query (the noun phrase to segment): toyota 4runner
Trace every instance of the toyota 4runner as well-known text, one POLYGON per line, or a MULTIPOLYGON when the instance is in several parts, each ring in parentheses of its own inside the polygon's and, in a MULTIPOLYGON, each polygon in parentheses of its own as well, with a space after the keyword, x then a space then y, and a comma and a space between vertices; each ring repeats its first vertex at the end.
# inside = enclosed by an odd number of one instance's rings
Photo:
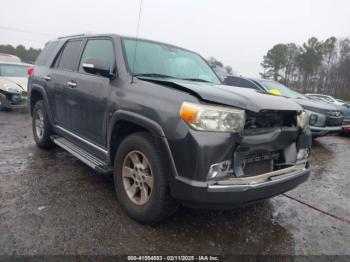
POLYGON ((48 42, 30 72, 29 83, 29 102, 35 142, 41 148, 49 149, 56 145, 66 150, 100 173, 113 174, 118 201, 129 216, 142 223, 150 223, 160 221, 174 212, 179 203, 194 207, 223 208, 246 204, 268 198, 292 189, 307 179, 310 171, 308 161, 311 138, 307 122, 307 114, 292 100, 243 88, 233 88, 223 85, 211 68, 201 56, 191 51, 164 43, 112 35, 78 35, 59 39, 48 42))

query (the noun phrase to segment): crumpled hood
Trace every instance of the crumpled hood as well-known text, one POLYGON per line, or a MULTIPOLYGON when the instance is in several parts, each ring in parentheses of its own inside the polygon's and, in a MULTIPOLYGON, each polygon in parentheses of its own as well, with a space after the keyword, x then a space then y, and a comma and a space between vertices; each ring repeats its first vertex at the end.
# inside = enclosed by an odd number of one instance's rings
POLYGON ((0 85, 2 85, 7 82, 8 83, 16 84, 19 87, 24 91, 27 91, 27 86, 28 78, 26 77, 0 77, 0 85))
POLYGON ((330 104, 320 101, 316 101, 309 99, 305 98, 301 98, 297 99, 291 99, 293 100, 297 103, 301 105, 302 107, 306 106, 305 107, 318 109, 325 110, 337 110, 337 107, 334 106, 330 104))
POLYGON ((298 111, 303 108, 292 100, 268 94, 261 93, 252 89, 223 85, 219 85, 207 83, 187 81, 183 81, 174 79, 161 79, 138 77, 141 79, 164 85, 171 86, 178 89, 195 93, 203 100, 236 107, 256 112, 263 110, 294 110, 298 111))

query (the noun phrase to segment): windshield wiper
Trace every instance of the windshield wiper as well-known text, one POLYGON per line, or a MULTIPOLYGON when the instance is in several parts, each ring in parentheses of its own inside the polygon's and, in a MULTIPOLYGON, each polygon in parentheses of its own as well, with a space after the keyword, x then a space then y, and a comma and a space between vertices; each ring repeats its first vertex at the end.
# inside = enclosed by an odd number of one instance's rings
POLYGON ((132 76, 136 77, 140 76, 151 77, 168 78, 176 78, 174 77, 162 74, 154 73, 141 73, 139 74, 135 74, 132 76))
POLYGON ((202 82, 213 83, 209 81, 204 79, 196 78, 180 78, 183 80, 194 81, 198 82, 202 82))

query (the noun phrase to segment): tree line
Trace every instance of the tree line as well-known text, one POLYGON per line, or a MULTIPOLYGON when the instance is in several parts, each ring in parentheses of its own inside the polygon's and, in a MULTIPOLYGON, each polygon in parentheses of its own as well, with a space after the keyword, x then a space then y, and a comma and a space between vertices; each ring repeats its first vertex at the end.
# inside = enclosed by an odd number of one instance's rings
POLYGON ((331 37, 323 41, 318 40, 316 37, 312 37, 300 46, 294 43, 281 44, 277 44, 272 47, 263 58, 261 65, 264 71, 260 73, 261 77, 273 79, 279 81, 296 90, 305 93, 322 93, 332 95, 338 98, 350 99, 350 38, 339 39, 331 37))
POLYGON ((19 45, 15 47, 11 45, 0 45, 0 53, 4 53, 13 55, 17 56, 24 62, 33 63, 36 59, 39 54, 40 54, 41 50, 42 49, 35 49, 31 47, 28 49, 26 49, 23 45, 19 45))

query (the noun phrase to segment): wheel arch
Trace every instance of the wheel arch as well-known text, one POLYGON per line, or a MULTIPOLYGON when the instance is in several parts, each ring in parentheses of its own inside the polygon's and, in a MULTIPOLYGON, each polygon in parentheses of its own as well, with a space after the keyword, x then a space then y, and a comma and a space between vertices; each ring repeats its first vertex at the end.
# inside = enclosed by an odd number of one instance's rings
POLYGON ((47 96, 45 91, 43 87, 39 85, 33 84, 31 88, 29 103, 29 110, 32 117, 34 107, 37 101, 42 100, 44 101, 44 103, 49 119, 49 120, 52 125, 52 116, 50 108, 48 102, 47 96))
POLYGON ((165 164, 172 168, 173 177, 177 176, 177 172, 176 169, 167 139, 165 136, 164 132, 160 125, 154 121, 139 114, 127 111, 121 110, 117 110, 113 115, 110 122, 110 127, 108 133, 108 150, 111 163, 113 164, 115 155, 117 151, 120 144, 125 137, 135 132, 147 132, 153 135, 165 156, 164 159, 166 162, 165 164))

